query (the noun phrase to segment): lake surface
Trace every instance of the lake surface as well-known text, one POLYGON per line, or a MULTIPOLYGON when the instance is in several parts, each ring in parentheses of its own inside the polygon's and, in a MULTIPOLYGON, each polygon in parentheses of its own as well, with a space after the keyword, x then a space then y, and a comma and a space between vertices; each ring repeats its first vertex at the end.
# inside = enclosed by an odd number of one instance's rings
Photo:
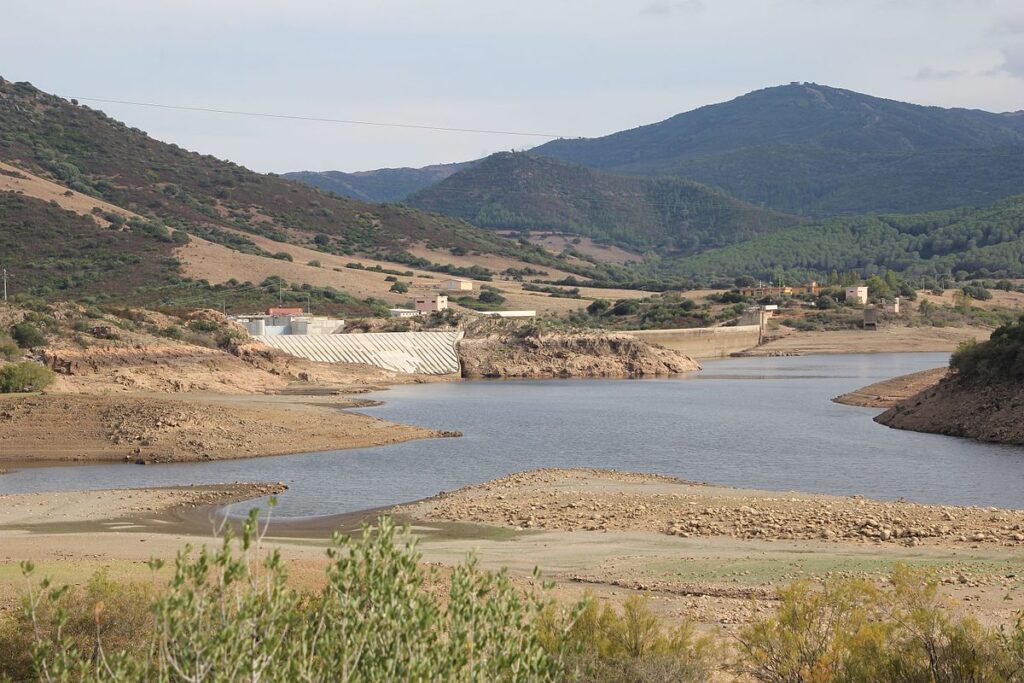
POLYGON ((465 432, 463 438, 414 441, 387 447, 207 463, 139 466, 119 464, 25 469, 0 477, 0 492, 155 486, 233 481, 285 481, 291 489, 281 496, 277 516, 296 517, 343 513, 409 501, 520 470, 541 467, 597 467, 669 474, 688 479, 735 486, 819 492, 927 502, 1024 508, 1024 448, 977 443, 969 440, 888 429, 871 421, 878 410, 832 404, 831 397, 879 380, 946 364, 949 354, 878 354, 864 355, 732 359, 705 363, 705 370, 682 380, 619 380, 483 381, 404 386, 375 395, 387 404, 363 412, 396 421, 465 432))

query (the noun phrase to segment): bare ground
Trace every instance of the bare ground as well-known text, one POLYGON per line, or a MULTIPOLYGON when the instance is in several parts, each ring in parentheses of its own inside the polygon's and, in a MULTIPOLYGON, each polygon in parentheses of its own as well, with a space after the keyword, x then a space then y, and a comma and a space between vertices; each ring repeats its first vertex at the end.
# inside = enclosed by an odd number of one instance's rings
POLYGON ((0 397, 0 463, 32 462, 173 462, 229 459, 376 446, 414 439, 441 436, 440 432, 390 422, 343 410, 360 404, 344 397, 324 396, 238 396, 193 394, 181 399, 157 395, 48 395, 0 397))
POLYGON ((892 326, 873 331, 866 330, 816 331, 804 332, 783 328, 773 334, 782 335, 745 354, 757 356, 853 353, 932 352, 952 352, 962 342, 969 339, 986 340, 991 334, 991 328, 967 327, 960 328, 910 327, 892 326))
POLYGON ((730 628, 770 609, 775 587, 798 579, 845 575, 881 579, 899 563, 933 570, 947 591, 989 623, 1005 623, 1024 605, 1020 569, 1024 560, 1024 511, 874 501, 861 498, 734 489, 691 483, 668 477, 593 470, 541 470, 517 474, 394 509, 397 514, 414 521, 427 559, 453 563, 472 549, 486 566, 506 566, 523 576, 537 565, 569 597, 589 590, 605 600, 637 591, 653 598, 655 608, 666 616, 696 615, 701 621, 730 628))
POLYGON ((949 373, 949 368, 942 367, 926 370, 881 381, 839 396, 833 399, 837 403, 861 407, 882 408, 889 408, 937 384, 949 373))

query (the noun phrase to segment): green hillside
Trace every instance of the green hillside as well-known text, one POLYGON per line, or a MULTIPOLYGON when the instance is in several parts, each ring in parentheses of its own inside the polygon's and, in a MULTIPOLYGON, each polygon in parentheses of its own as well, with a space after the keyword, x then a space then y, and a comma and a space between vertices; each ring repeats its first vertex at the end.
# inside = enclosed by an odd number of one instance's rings
POLYGON ((1024 114, 996 114, 976 110, 939 108, 908 104, 814 84, 795 84, 758 90, 728 102, 702 107, 657 123, 595 139, 556 140, 531 150, 536 154, 615 173, 682 177, 713 185, 740 199, 789 212, 815 216, 880 212, 916 212, 988 204, 1020 192, 1024 185, 1024 114))
POLYGON ((805 275, 823 276, 833 270, 878 273, 889 269, 912 276, 1024 277, 1024 194, 981 209, 964 209, 913 215, 885 215, 830 219, 785 230, 778 233, 679 260, 666 267, 678 275, 689 276, 751 275, 755 277, 769 277, 782 271, 798 276, 805 275))
POLYGON ((480 227, 554 230, 571 232, 635 248, 654 249, 663 254, 677 252, 690 253, 738 242, 797 224, 796 218, 734 200, 720 191, 696 183, 672 178, 642 178, 611 175, 526 153, 499 153, 455 174, 436 185, 416 193, 405 201, 411 206, 465 219, 480 227))
POLYGON ((369 202, 398 202, 417 191, 435 184, 474 162, 433 165, 421 168, 388 168, 351 173, 336 171, 313 172, 307 171, 284 173, 281 177, 299 182, 342 196, 369 202))
POLYGON ((101 229, 92 218, 67 211, 38 199, 9 192, 0 192, 0 252, 3 256, 3 264, 12 270, 11 290, 42 296, 54 295, 64 297, 98 294, 124 296, 140 287, 169 281, 178 276, 178 263, 171 255, 176 236, 165 229, 101 229))
POLYGON ((540 250, 505 239, 455 219, 431 215, 402 206, 365 203, 333 195, 276 176, 256 173, 236 164, 160 142, 97 111, 45 93, 28 84, 0 80, 0 159, 163 223, 212 238, 230 239, 216 232, 217 228, 234 228, 284 241, 346 253, 398 252, 416 242, 518 257, 552 258, 540 250))
MULTIPOLYGON (((237 230, 336 254, 356 254, 401 261, 429 269, 444 270, 442 266, 411 257, 406 250, 417 244, 464 253, 494 254, 534 264, 562 269, 587 277, 625 281, 633 276, 621 268, 560 258, 530 243, 508 239, 455 218, 429 214, 403 205, 369 204, 335 195, 270 174, 258 174, 236 164, 158 141, 93 109, 44 93, 28 83, 14 83, 0 79, 0 160, 138 214, 151 230, 195 235, 240 251, 271 258, 237 230)), ((37 220, 32 225, 44 237, 51 227, 37 220)), ((43 237, 37 242, 47 255, 57 256, 43 237)), ((14 264, 12 253, 0 249, 0 260, 14 264)), ((125 248, 138 246, 130 241, 125 248)))

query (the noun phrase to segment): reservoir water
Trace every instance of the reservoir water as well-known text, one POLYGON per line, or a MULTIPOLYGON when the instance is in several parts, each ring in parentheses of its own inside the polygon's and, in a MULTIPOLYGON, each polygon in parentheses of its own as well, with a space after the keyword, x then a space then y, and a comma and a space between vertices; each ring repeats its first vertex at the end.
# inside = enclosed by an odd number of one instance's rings
POLYGON ((878 410, 836 405, 830 398, 878 380, 946 364, 949 354, 881 354, 733 359, 705 363, 705 370, 684 379, 628 381, 614 380, 489 381, 403 386, 375 395, 387 403, 363 412, 396 421, 464 432, 463 438, 414 441, 387 447, 206 463, 139 466, 125 464, 29 468, 0 477, 0 493, 54 490, 158 486, 233 481, 285 481, 289 486, 275 514, 296 517, 342 513, 409 501, 525 469, 544 467, 596 467, 662 473, 697 481, 784 491, 795 490, 923 502, 1024 508, 1024 448, 888 429, 871 421, 878 410))

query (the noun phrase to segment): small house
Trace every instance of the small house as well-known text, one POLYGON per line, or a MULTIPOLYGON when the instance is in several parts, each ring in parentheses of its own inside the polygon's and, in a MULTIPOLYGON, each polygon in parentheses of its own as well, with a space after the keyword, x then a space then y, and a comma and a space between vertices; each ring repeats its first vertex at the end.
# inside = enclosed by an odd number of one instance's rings
POLYGON ((846 288, 845 295, 847 304, 856 304, 865 305, 868 303, 869 291, 867 286, 854 286, 846 288))
POLYGON ((471 291, 473 290, 473 283, 472 281, 459 278, 451 278, 441 282, 441 288, 446 291, 458 292, 471 291))
POLYGON ((417 298, 415 301, 415 310, 421 314, 427 314, 442 311, 448 309, 448 296, 439 294, 437 295, 417 298))

